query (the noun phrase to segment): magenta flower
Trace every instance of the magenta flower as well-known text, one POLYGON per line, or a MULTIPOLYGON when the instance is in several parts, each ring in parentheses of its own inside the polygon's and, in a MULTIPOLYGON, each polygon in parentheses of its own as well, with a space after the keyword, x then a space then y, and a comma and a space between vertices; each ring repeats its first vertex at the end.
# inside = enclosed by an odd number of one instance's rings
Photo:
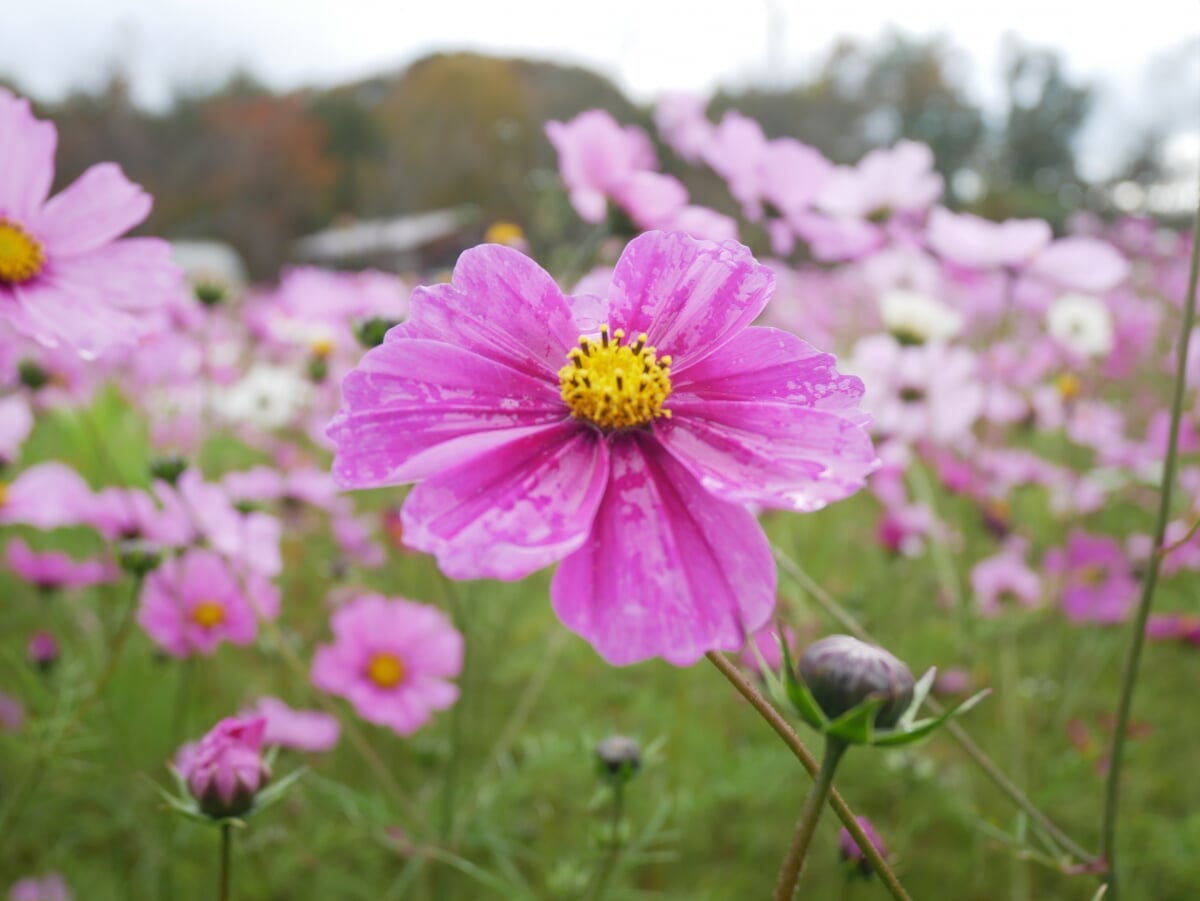
POLYGON ((739 649, 746 636, 766 624, 775 601, 775 573, 765 535, 744 504, 812 512, 859 489, 877 462, 858 403, 862 382, 837 372, 834 359, 785 332, 749 326, 772 296, 773 275, 738 244, 698 242, 680 233, 650 232, 630 242, 616 266, 606 300, 564 297, 551 278, 527 257, 499 246, 482 246, 462 254, 451 284, 417 289, 411 318, 368 354, 343 383, 344 405, 328 430, 336 445, 334 477, 346 487, 361 488, 418 481, 402 510, 405 542, 434 555, 453 578, 517 579, 562 559, 550 592, 558 617, 614 665, 660 656, 676 664, 690 664, 711 649, 739 649))
POLYGON ((1123 621, 1135 602, 1138 584, 1133 574, 1131 564, 1117 540, 1107 536, 1095 535, 1076 530, 1069 535, 1066 549, 1053 549, 1044 556, 1045 571, 1058 575, 1062 581, 1062 607, 1067 618, 1073 622, 1117 623, 1123 621))
POLYGON ((267 723, 263 716, 243 719, 231 717, 222 720, 196 745, 189 748, 178 759, 180 773, 203 813, 213 818, 236 817, 250 811, 256 795, 270 778, 270 771, 262 757, 261 750, 267 723))
POLYGON ((222 640, 241 646, 251 644, 257 636, 257 617, 273 618, 279 614, 279 592, 275 585, 260 574, 251 571, 239 576, 225 559, 208 549, 194 549, 163 563, 147 577, 140 599, 137 621, 156 644, 171 656, 186 657, 193 653, 212 654, 222 640))
MULTIPOLYGON (((868 876, 872 873, 872 869, 862 849, 854 838, 846 828, 842 826, 838 838, 839 852, 842 860, 852 867, 861 875, 868 876)), ((882 838, 867 817, 860 816, 855 818, 868 840, 881 857, 886 859, 888 852, 882 838)))
POLYGON ((1030 608, 1038 605, 1042 596, 1041 578, 1025 563, 1026 543, 1014 538, 999 553, 979 561, 971 571, 970 580, 980 615, 987 617, 993 617, 1001 613, 1006 602, 1014 601, 1024 607, 1030 608))
POLYGON ((336 745, 340 737, 340 725, 335 717, 319 711, 309 710, 294 710, 282 701, 272 697, 262 697, 255 705, 253 714, 266 720, 263 743, 308 752, 321 752, 329 750, 336 745))
POLYGON ((388 727, 401 735, 410 735, 426 723, 435 711, 448 708, 458 700, 459 690, 450 680, 459 675, 462 669, 463 639, 444 613, 432 607, 404 599, 387 599, 378 595, 365 595, 340 608, 330 619, 335 643, 317 648, 311 672, 312 683, 320 690, 347 698, 364 720, 388 727))
POLYGON ((76 561, 63 552, 34 552, 23 539, 15 538, 10 541, 6 549, 6 559, 9 566, 21 579, 43 590, 55 590, 81 588, 113 581, 119 577, 120 570, 111 562, 95 560, 76 561))
POLYGON ((61 874, 57 873, 48 873, 41 876, 26 877, 13 884, 8 893, 8 901, 72 901, 73 896, 61 874))
POLYGON ((90 357, 118 345, 131 343, 151 329, 146 314, 162 307, 182 288, 182 273, 172 262, 167 242, 151 238, 117 239, 146 218, 153 204, 148 194, 127 179, 116 164, 102 163, 91 167, 62 192, 47 201, 53 178, 57 133, 54 124, 35 119, 28 103, 0 87, 0 315, 20 331, 49 346, 67 345, 90 357))
POLYGON ((59 655, 59 645, 53 634, 47 631, 40 631, 33 634, 27 643, 26 650, 27 657, 32 664, 41 669, 48 670, 57 662, 59 655))

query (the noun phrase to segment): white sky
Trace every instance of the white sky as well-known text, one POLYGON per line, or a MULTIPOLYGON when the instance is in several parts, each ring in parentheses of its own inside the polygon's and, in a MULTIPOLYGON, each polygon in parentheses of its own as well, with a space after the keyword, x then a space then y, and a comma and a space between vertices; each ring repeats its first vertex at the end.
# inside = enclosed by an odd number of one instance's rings
POLYGON ((822 0, 598 0, 211 0, 0 0, 0 6, 14 5, 0 20, 0 70, 39 98, 54 99, 73 87, 97 84, 119 63, 133 79, 136 98, 148 106, 164 103, 174 85, 212 85, 233 67, 245 67, 276 88, 329 83, 397 68, 430 50, 464 48, 581 62, 604 72, 638 100, 649 100, 666 89, 708 90, 716 86, 785 79, 788 72, 804 72, 839 35, 874 38, 891 24, 917 36, 943 32, 968 56, 972 92, 987 103, 999 95, 999 45, 1005 32, 1064 50, 1072 76, 1098 81, 1104 91, 1088 143, 1100 148, 1150 117, 1171 123, 1171 130, 1196 127, 1200 118, 1200 0, 1009 0, 990 4, 957 0, 822 0), (1151 60, 1171 53, 1194 64, 1165 83, 1146 72, 1151 60))

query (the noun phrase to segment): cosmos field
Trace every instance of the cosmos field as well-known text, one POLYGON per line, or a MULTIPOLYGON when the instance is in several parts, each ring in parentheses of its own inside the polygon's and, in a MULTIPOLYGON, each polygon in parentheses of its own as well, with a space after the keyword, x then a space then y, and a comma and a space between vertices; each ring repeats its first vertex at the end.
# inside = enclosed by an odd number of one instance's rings
POLYGON ((0 521, 5 562, 0 637, 0 886, 11 899, 745 899, 750 898, 1189 899, 1200 889, 1200 789, 1192 780, 1200 582, 1200 349, 1190 348, 1196 292, 1195 234, 1141 217, 989 220, 952 205, 929 146, 904 140, 839 165, 795 138, 768 138, 755 118, 676 96, 657 106, 652 132, 596 109, 543 127, 557 155, 559 190, 587 237, 550 246, 499 220, 445 272, 289 267, 262 284, 183 262, 165 239, 137 232, 154 198, 103 158, 68 185, 55 181, 56 124, 0 88, 0 521), (721 209, 702 204, 659 164, 666 155, 721 185, 721 209))

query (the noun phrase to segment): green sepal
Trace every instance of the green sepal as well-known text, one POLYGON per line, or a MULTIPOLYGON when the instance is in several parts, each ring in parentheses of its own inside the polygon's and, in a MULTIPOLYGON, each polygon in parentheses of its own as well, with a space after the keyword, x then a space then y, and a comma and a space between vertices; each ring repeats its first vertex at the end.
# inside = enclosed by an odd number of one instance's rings
POLYGON ((848 744, 874 744, 876 734, 874 724, 880 709, 886 703, 886 698, 876 695, 868 698, 828 724, 823 731, 827 736, 836 738, 848 744))
POLYGON ((802 680, 798 678, 795 666, 786 642, 781 640, 781 649, 783 657, 783 669, 787 698, 800 717, 813 728, 821 732, 827 731, 830 721, 802 680))
POLYGON ((282 799, 284 795, 309 769, 305 766, 300 766, 279 780, 273 781, 257 794, 251 810, 247 812, 246 816, 258 813, 264 809, 277 803, 282 799))
POLYGON ((907 730, 913 726, 922 705, 932 689, 936 676, 937 671, 936 667, 932 667, 923 674, 914 686, 912 701, 899 718, 894 728, 900 730, 907 730))
POLYGON ((951 718, 967 712, 991 693, 991 689, 984 689, 975 695, 947 710, 939 716, 913 723, 904 729, 899 728, 875 734, 874 744, 881 746, 896 747, 907 745, 925 738, 941 727, 951 718))

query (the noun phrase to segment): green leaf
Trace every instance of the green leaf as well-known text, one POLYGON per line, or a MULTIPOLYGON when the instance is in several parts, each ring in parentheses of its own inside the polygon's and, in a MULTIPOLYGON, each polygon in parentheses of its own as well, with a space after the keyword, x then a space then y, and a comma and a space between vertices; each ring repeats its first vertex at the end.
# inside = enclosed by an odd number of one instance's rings
POLYGON ((257 794, 254 805, 250 813, 255 814, 266 808, 279 802, 287 791, 307 772, 307 766, 301 766, 284 777, 270 784, 257 794))
POLYGON ((914 687, 913 698, 911 702, 899 719, 896 728, 904 730, 912 726, 915 721, 921 707, 933 686, 937 671, 935 667, 931 667, 917 682, 914 687))
POLYGON ((799 679, 786 642, 781 642, 787 698, 800 717, 813 728, 824 732, 829 724, 829 720, 803 681, 799 679))
POLYGON ((938 717, 920 721, 911 725, 907 730, 897 729, 877 734, 874 743, 881 746, 895 747, 907 745, 923 739, 942 726, 952 717, 965 713, 990 694, 990 689, 986 689, 946 711, 938 717))

